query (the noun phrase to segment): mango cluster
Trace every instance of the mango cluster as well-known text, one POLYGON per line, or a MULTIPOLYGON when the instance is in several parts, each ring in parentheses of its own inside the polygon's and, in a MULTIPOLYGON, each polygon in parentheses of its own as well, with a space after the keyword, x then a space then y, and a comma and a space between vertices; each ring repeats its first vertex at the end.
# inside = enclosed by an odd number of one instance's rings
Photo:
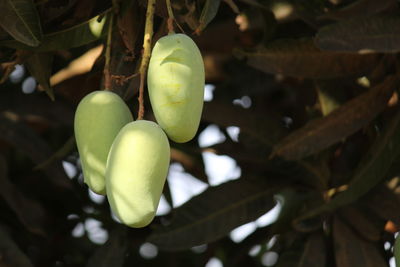
POLYGON ((125 103, 117 94, 107 91, 96 91, 84 97, 79 104, 76 111, 74 123, 75 137, 82 164, 84 180, 91 190, 99 194, 107 195, 110 206, 115 215, 125 224, 131 227, 145 227, 153 220, 158 206, 168 171, 170 159, 170 148, 168 137, 175 142, 187 142, 195 136, 199 125, 203 103, 205 75, 203 61, 199 50, 193 40, 183 34, 171 34, 158 40, 153 49, 149 64, 147 85, 151 104, 157 123, 151 121, 141 120, 134 121, 131 112, 125 103))

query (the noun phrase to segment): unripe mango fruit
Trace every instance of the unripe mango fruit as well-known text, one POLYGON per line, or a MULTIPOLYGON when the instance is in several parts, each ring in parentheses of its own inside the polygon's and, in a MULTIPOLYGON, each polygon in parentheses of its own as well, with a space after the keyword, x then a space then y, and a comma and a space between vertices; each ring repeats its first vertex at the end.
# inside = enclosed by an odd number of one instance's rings
POLYGON ((122 127, 133 120, 131 112, 123 100, 117 94, 107 91, 95 91, 84 97, 80 102, 75 113, 74 126, 75 135, 77 146, 81 161, 83 171, 84 181, 89 187, 93 191, 99 194, 106 194, 105 183, 105 173, 108 154, 112 144, 115 138, 122 127))
POLYGON ((156 43, 153 49, 149 64, 147 81, 150 100, 155 117, 158 123, 163 129, 171 140, 180 143, 186 142, 192 139, 196 134, 199 124, 203 107, 205 79, 204 66, 201 54, 198 48, 191 38, 183 34, 171 34, 159 39, 156 43))
POLYGON ((131 227, 139 228, 147 226, 154 218, 161 196, 168 171, 170 158, 170 147, 167 137, 159 125, 153 122, 144 120, 139 120, 128 124, 124 126, 116 138, 111 148, 107 164, 106 175, 106 184, 108 201, 114 214, 119 218, 121 222, 131 227))

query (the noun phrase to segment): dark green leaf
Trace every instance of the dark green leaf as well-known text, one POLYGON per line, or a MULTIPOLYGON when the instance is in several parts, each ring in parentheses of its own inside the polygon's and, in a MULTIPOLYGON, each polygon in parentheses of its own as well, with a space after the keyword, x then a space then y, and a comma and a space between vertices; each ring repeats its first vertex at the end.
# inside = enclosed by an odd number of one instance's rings
POLYGON ((224 236, 237 227, 243 224, 256 219, 264 214, 274 206, 273 194, 281 188, 280 184, 276 182, 267 182, 263 179, 250 179, 242 178, 238 180, 225 183, 215 187, 211 187, 201 194, 195 197, 174 211, 174 217, 169 225, 157 228, 155 230, 148 240, 164 250, 179 250, 188 249, 195 246, 214 241, 224 236))
POLYGON ((400 151, 400 111, 399 111, 384 131, 380 137, 376 139, 376 140, 355 171, 354 177, 348 185, 348 189, 334 197, 331 201, 310 211, 307 212, 296 220, 303 220, 354 202, 371 190, 375 186, 385 177, 387 172, 395 158, 399 155, 400 151))
POLYGON ((18 247, 7 232, 6 228, 0 225, 0 266, 5 267, 33 267, 33 266, 29 259, 18 247))
POLYGON ((200 32, 204 30, 207 25, 213 20, 217 13, 220 5, 221 0, 206 0, 205 4, 202 11, 199 21, 199 25, 197 29, 196 28, 196 32, 200 32))
POLYGON ((316 36, 315 43, 320 49, 334 51, 356 52, 362 50, 366 51, 383 52, 387 53, 400 51, 400 17, 368 17, 366 18, 351 19, 327 26, 319 30, 316 36))
POLYGON ((386 221, 391 221, 397 225, 400 225, 400 214, 398 211, 400 204, 400 200, 399 196, 385 185, 383 185, 376 190, 375 190, 373 194, 370 194, 368 198, 364 202, 370 210, 376 214, 381 218, 386 221))
POLYGON ((322 19, 338 19, 336 20, 358 17, 366 17, 371 16, 386 10, 390 8, 396 8, 397 4, 397 0, 383 0, 379 1, 373 0, 359 0, 354 2, 343 8, 336 10, 334 10, 320 17, 322 19))
POLYGON ((97 40, 105 35, 107 27, 109 21, 106 15, 111 11, 106 11, 106 12, 97 17, 93 18, 90 20, 67 29, 60 31, 44 35, 41 44, 35 48, 27 46, 23 44, 16 41, 6 40, 8 41, 0 41, 0 46, 5 46, 17 49, 28 50, 33 50, 36 52, 42 52, 58 50, 64 49, 68 49, 81 46, 97 40))
POLYGON ((54 102, 55 99, 53 90, 50 85, 50 79, 52 72, 52 66, 54 54, 50 53, 35 53, 26 60, 25 64, 32 76, 37 80, 39 84, 48 95, 54 102))
POLYGON ((296 267, 324 267, 326 264, 326 259, 327 255, 326 246, 324 239, 324 236, 320 233, 315 233, 310 235, 305 245, 303 253, 296 267))
POLYGON ((285 130, 276 114, 271 113, 267 115, 261 115, 257 113, 252 109, 246 109, 219 101, 215 100, 215 101, 205 103, 203 114, 203 119, 210 122, 226 127, 231 126, 237 126, 241 128, 241 131, 245 132, 261 141, 263 144, 272 145, 285 132, 285 130))
POLYGON ((298 160, 321 151, 347 137, 366 125, 380 113, 386 106, 388 101, 392 94, 393 90, 399 86, 400 80, 397 76, 388 76, 382 83, 371 89, 367 92, 349 101, 325 117, 313 120, 308 123, 303 127, 295 131, 283 139, 275 146, 271 157, 276 156, 280 156, 289 160, 298 160))
POLYGON ((71 136, 62 147, 61 147, 51 156, 43 162, 39 164, 35 167, 35 170, 45 169, 57 160, 60 160, 66 157, 76 148, 75 136, 71 136))
MULTIPOLYGON (((36 164, 39 164, 48 159, 51 154, 51 150, 47 143, 42 139, 30 128, 24 124, 16 114, 9 112, 0 113, 0 139, 11 144, 20 150, 36 164)), ((71 189, 71 184, 64 171, 59 161, 57 164, 51 164, 44 170, 50 180, 56 185, 62 188, 71 189)))
POLYGON ((126 228, 120 227, 116 227, 110 235, 110 236, 107 242, 102 246, 92 255, 87 264, 86 267, 110 267, 108 266, 118 267, 123 266, 125 259, 126 252, 128 243, 126 232, 126 228))
POLYGON ((17 40, 31 47, 35 47, 39 45, 41 41, 42 37, 42 32, 39 18, 34 2, 31 0, 0 0, 0 8, 1 12, 0 21, 0 26, 6 31, 13 37, 17 40))
POLYGON ((335 216, 333 223, 333 231, 335 254, 336 266, 345 267, 353 267, 357 266, 370 267, 386 267, 387 265, 376 245, 373 243, 362 239, 358 236, 345 224, 336 217, 335 216))
POLYGON ((18 217, 22 224, 30 231, 37 234, 45 235, 45 231, 46 232, 44 223, 45 221, 45 211, 41 205, 37 202, 24 196, 8 179, 7 166, 5 160, 1 154, 0 156, 0 196, 4 198, 8 205, 14 212, 18 217))
POLYGON ((361 210, 356 208, 352 206, 345 206, 338 210, 341 218, 347 222, 353 229, 355 231, 361 236, 367 240, 372 241, 378 241, 381 236, 381 229, 374 224, 371 219, 365 215, 361 210))
POLYGON ((253 51, 249 51, 235 50, 235 54, 240 58, 247 58, 247 63, 251 66, 267 73, 281 74, 291 76, 309 78, 331 78, 349 76, 362 75, 370 71, 374 67, 378 60, 378 56, 373 54, 358 54, 342 53, 326 51, 322 51, 315 47, 311 40, 281 40, 276 41, 265 47, 261 47, 253 51))

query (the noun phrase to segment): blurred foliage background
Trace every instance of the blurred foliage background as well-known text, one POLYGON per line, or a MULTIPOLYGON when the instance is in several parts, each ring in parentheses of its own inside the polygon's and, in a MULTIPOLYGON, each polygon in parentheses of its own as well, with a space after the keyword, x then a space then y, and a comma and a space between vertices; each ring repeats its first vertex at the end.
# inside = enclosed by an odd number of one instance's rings
MULTIPOLYGON (((215 90, 205 104, 198 136, 210 125, 221 131, 224 141, 205 147, 199 145, 197 137, 187 144, 171 143, 171 162, 180 164, 185 172, 205 183, 209 182, 203 155, 209 153, 232 157, 241 169, 238 179, 211 186, 182 205, 155 219, 150 226, 142 229, 129 229, 113 219, 107 201, 97 201, 84 184, 73 134, 73 119, 76 106, 84 95, 108 86, 126 100, 136 118, 139 78, 136 74, 140 63, 147 1, 143 0, 0 0, 0 54, 1 70, 0 105, 0 266, 97 266, 256 266, 299 267, 394 266, 393 251, 394 237, 400 224, 400 113, 398 95, 399 84, 400 11, 396 0, 171 0, 176 22, 176 31, 183 31, 194 39, 203 54, 206 71, 206 83, 215 90), (229 232, 254 220, 279 206, 279 211, 273 223, 260 226, 238 243, 230 239, 229 232), (240 133, 236 139, 226 129, 235 125, 240 133), (100 242, 92 237, 101 228, 100 242)), ((167 33, 167 12, 164 0, 157 0, 153 42, 167 33)), ((165 199, 173 207, 170 176, 163 191, 165 199)), ((155 120, 146 94, 145 119, 155 120)))

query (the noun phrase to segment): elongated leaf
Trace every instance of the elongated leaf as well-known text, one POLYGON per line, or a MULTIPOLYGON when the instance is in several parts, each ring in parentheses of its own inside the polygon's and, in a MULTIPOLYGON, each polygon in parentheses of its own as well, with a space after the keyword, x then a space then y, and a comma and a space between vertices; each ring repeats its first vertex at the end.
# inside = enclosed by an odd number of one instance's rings
POLYGON ((213 20, 217 13, 220 5, 221 0, 206 0, 205 4, 202 11, 199 21, 199 25, 197 29, 196 28, 196 32, 200 32, 205 29, 206 26, 213 20))
POLYGON ((394 8, 398 5, 396 0, 383 0, 379 1, 373 0, 358 0, 341 9, 332 11, 320 17, 322 19, 338 19, 336 20, 358 17, 368 17, 376 14, 386 10, 390 8, 394 8))
POLYGON ((0 20, 0 26, 6 31, 13 37, 17 40, 27 45, 28 46, 35 47, 39 45, 42 38, 42 32, 38 14, 34 2, 31 0, 0 0, 0 9, 1 13, 0 20))
POLYGON ((45 211, 41 205, 37 202, 24 196, 8 179, 7 166, 5 160, 1 154, 0 157, 0 196, 4 198, 8 205, 14 212, 18 217, 22 224, 30 231, 34 233, 44 235, 45 233, 45 211))
POLYGON ((347 222, 358 234, 367 240, 372 241, 378 241, 381 236, 381 228, 377 227, 370 219, 367 215, 352 205, 343 207, 338 210, 341 218, 347 222))
POLYGON ((181 250, 216 240, 224 236, 237 227, 243 224, 256 219, 271 209, 274 205, 273 194, 282 187, 277 182, 267 182, 262 179, 250 179, 242 178, 238 180, 225 183, 215 187, 211 187, 201 194, 195 197, 174 211, 174 217, 170 224, 164 227, 156 228, 148 240, 164 250, 181 250))
POLYGON ((0 261, 0 266, 5 267, 33 267, 33 266, 29 259, 18 247, 7 232, 5 227, 0 224, 0 250, 1 254, 0 261))
POLYGON ((374 243, 360 239, 350 228, 337 218, 335 218, 333 224, 333 232, 335 251, 336 266, 345 267, 363 266, 364 267, 385 267, 388 265, 383 258, 377 247, 374 243))
POLYGON ((285 129, 282 126, 278 116, 272 113, 267 116, 261 116, 251 109, 246 109, 219 101, 215 100, 215 101, 205 103, 204 111, 202 115, 204 120, 226 127, 235 125, 240 127, 241 131, 245 132, 261 141, 263 144, 272 145, 285 133, 285 129))
POLYGON ((400 215, 398 211, 400 204, 400 198, 390 189, 386 185, 382 185, 378 190, 374 190, 374 194, 371 195, 364 203, 367 205, 368 209, 372 211, 385 221, 391 221, 397 225, 400 225, 400 215))
POLYGON ((379 52, 396 52, 400 51, 400 17, 369 17, 363 18, 351 19, 327 26, 319 30, 316 36, 315 42, 320 49, 334 51, 339 51, 356 52, 361 50, 365 50, 379 52))
POLYGON ((322 51, 315 47, 311 40, 280 40, 272 43, 266 47, 259 48, 254 51, 249 51, 235 50, 236 56, 240 58, 247 58, 247 63, 251 66, 267 73, 281 74, 291 76, 309 78, 330 78, 359 75, 367 73, 377 64, 378 56, 373 54, 367 54, 341 53, 326 51, 322 51))
POLYGON ((124 263, 127 246, 128 245, 126 233, 126 228, 121 228, 114 229, 109 238, 107 242, 96 251, 91 257, 88 262, 86 266, 89 267, 110 267, 108 266, 118 267, 123 266, 124 263))
POLYGON ((295 131, 283 139, 280 143, 276 145, 271 156, 280 156, 289 160, 297 160, 321 151, 326 148, 338 142, 344 138, 354 133, 361 128, 366 125, 380 113, 385 108, 388 101, 392 94, 393 90, 399 86, 400 80, 397 76, 388 76, 383 82, 360 96, 351 100, 325 117, 313 120, 308 123, 303 127, 295 131))
POLYGON ((400 153, 400 110, 387 127, 381 137, 377 138, 377 139, 368 152, 355 171, 355 174, 349 185, 347 190, 341 193, 329 202, 313 210, 309 211, 296 220, 298 221, 303 220, 348 204, 357 200, 368 192, 384 178, 392 163, 400 153))
POLYGON ((64 49, 68 49, 81 46, 97 40, 105 35, 107 27, 109 21, 105 15, 109 13, 108 10, 101 15, 83 23, 64 30, 44 35, 42 41, 40 45, 36 47, 30 47, 19 42, 15 41, 8 40, 4 41, 0 41, 0 46, 4 46, 17 49, 28 50, 33 50, 37 52, 42 52, 58 50, 64 49))
POLYGON ((50 85, 50 77, 52 72, 53 54, 49 53, 36 53, 29 57, 25 64, 31 74, 38 82, 43 89, 54 102, 54 93, 50 85))
POLYGON ((37 165, 34 169, 36 170, 45 169, 57 160, 60 160, 64 158, 73 151, 76 147, 75 136, 73 135, 67 140, 63 146, 59 148, 56 152, 43 162, 37 165))
MULTIPOLYGON (((51 154, 51 149, 34 131, 21 122, 16 114, 10 113, 0 113, 0 139, 11 144, 20 150, 35 163, 39 164, 46 160, 51 154)), ((62 188, 72 189, 72 185, 70 181, 67 177, 60 163, 58 164, 51 164, 44 170, 50 180, 56 185, 62 188)))
POLYGON ((296 266, 297 267, 324 267, 326 264, 326 246, 325 244, 323 235, 320 233, 314 233, 316 234, 311 234, 306 243, 305 244, 304 250, 302 255, 296 266))

